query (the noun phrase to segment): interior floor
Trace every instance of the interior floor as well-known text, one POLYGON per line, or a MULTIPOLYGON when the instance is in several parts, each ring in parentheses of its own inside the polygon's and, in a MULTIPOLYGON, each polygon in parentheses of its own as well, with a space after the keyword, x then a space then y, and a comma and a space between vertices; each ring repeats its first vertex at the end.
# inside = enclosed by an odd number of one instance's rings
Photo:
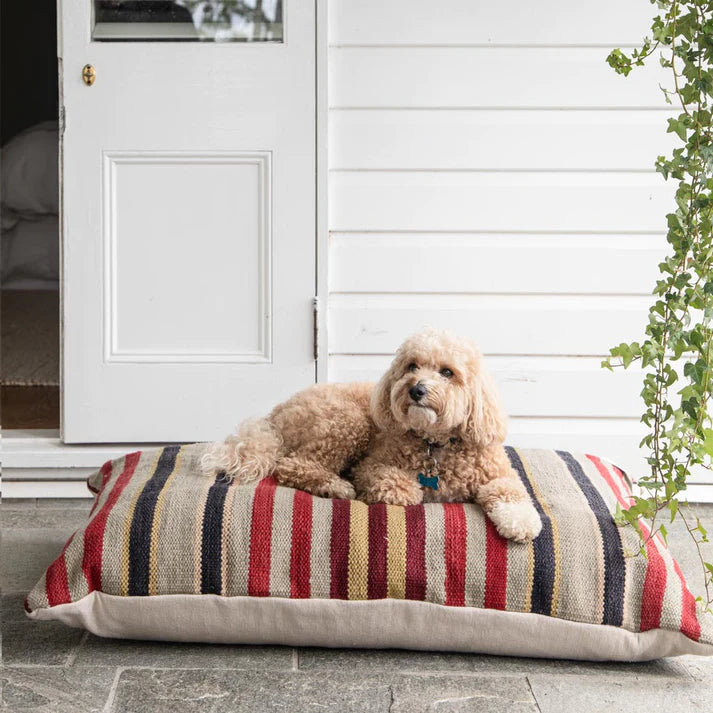
MULTIPOLYGON (((65 713, 119 713, 201 711, 240 713, 262 711, 365 713, 417 713, 429 711, 488 711, 492 713, 557 713, 572 710, 582 713, 621 712, 634 713, 701 713, 709 710, 713 685, 713 658, 688 656, 641 663, 602 663, 514 658, 439 652, 375 651, 257 646, 204 645, 103 639, 56 622, 29 622, 23 613, 23 598, 58 554, 67 538, 85 521, 92 500, 4 500, 1 507, 3 548, 0 557, 3 631, 2 710, 65 713)), ((669 543, 695 593, 700 592, 702 577, 694 546, 678 519, 670 528, 669 543)), ((713 527, 713 505, 693 505, 693 509, 709 530, 713 527)))
POLYGON ((58 429, 60 413, 59 372, 59 293, 55 290, 2 290, 1 309, 2 332, 0 374, 2 408, 0 417, 3 429, 58 429))

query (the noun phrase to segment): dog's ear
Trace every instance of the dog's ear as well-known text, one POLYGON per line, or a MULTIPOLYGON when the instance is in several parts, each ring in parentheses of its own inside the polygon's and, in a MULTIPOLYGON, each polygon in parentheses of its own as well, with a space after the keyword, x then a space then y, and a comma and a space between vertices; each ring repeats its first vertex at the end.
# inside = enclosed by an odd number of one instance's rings
POLYGON ((391 410, 391 390, 395 371, 393 362, 392 364, 376 385, 372 393, 370 406, 372 418, 379 429, 384 430, 390 430, 397 426, 391 410))
POLYGON ((493 443, 504 443, 507 431, 507 419, 501 403, 495 380, 482 364, 482 358, 478 357, 476 367, 471 374, 469 394, 470 399, 469 412, 462 429, 462 436, 463 440, 479 447, 485 447, 493 443))

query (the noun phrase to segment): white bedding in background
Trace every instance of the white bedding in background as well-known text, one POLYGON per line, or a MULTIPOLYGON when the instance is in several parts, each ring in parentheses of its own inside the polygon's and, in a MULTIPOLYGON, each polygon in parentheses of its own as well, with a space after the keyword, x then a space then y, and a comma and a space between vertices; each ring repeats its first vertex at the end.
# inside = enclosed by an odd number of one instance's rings
POLYGON ((3 287, 19 289, 54 287, 58 279, 59 251, 59 234, 58 217, 54 215, 45 215, 32 220, 19 220, 11 229, 2 231, 2 269, 1 276, 3 287), (34 284, 38 282, 47 284, 34 284))
POLYGON ((3 214, 7 213, 16 218, 52 214, 57 215, 59 198, 58 177, 58 134, 57 123, 53 121, 45 121, 17 135, 2 148, 0 173, 3 214))
POLYGON ((59 276, 59 243, 58 216, 59 191, 58 182, 58 133, 56 121, 46 121, 28 129, 15 137, 3 147, 0 156, 0 183, 2 206, 1 278, 3 287, 13 289, 44 289, 57 287, 59 276))

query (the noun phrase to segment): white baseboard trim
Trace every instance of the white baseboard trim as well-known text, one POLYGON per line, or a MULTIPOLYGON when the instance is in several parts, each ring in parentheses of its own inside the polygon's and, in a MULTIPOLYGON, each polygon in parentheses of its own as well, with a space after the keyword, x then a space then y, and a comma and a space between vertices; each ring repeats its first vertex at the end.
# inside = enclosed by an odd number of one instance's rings
POLYGON ((92 497, 86 486, 86 478, 106 461, 120 457, 128 452, 149 448, 164 444, 101 444, 69 445, 62 443, 57 430, 5 430, 2 434, 2 498, 65 498, 92 497))
MULTIPOLYGON (((161 446, 167 444, 101 444, 67 445, 60 440, 58 431, 48 430, 5 430, 2 435, 2 497, 7 498, 65 498, 90 497, 85 484, 86 478, 108 460, 114 459, 132 451, 161 446)), ((692 503, 713 503, 713 482, 701 482, 696 478, 686 491, 687 500, 692 503)))

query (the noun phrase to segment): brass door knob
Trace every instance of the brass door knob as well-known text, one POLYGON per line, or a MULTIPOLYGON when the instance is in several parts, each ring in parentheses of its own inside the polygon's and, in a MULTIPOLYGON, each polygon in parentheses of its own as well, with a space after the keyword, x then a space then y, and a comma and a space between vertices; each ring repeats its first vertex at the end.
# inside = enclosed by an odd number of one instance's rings
POLYGON ((94 82, 96 78, 96 71, 94 67, 90 64, 86 64, 82 70, 82 78, 87 86, 91 86, 94 82))

